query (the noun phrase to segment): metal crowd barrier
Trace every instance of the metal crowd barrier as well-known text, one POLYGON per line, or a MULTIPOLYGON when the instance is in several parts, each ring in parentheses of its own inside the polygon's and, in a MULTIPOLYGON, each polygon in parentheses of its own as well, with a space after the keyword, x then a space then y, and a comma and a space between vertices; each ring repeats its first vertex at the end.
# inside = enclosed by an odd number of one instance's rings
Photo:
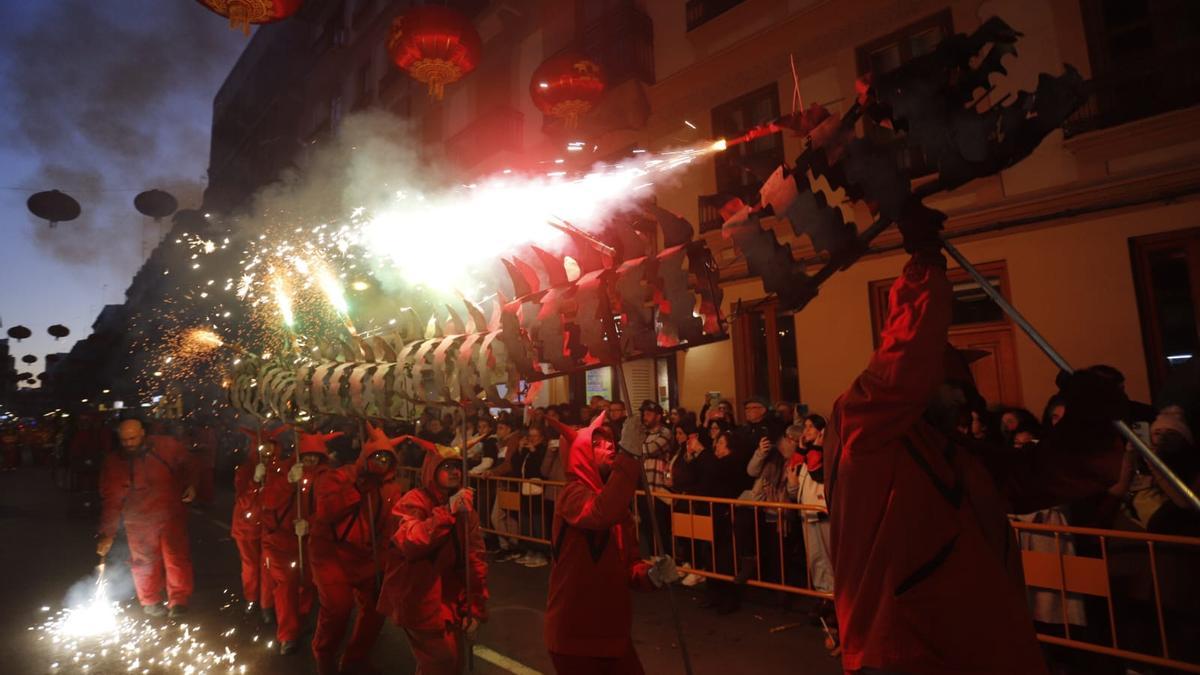
MULTIPOLYGON (((1051 592, 1058 596, 1061 620, 1038 624, 1038 639, 1046 644, 1200 675, 1200 538, 1013 521, 1017 535, 1047 538, 1045 550, 1021 550, 1026 586, 1030 592, 1051 592), (1086 625, 1073 624, 1068 615, 1068 600, 1082 601, 1086 625)), ((742 576, 748 586, 830 600, 833 592, 814 588, 814 565, 805 553, 818 544, 828 550, 827 513, 823 508, 791 503, 770 503, 655 492, 656 507, 669 511, 670 551, 682 570, 716 581, 730 582, 742 576)), ((549 550, 553 503, 563 482, 495 476, 470 476, 467 484, 475 490, 482 531, 549 550)), ((636 518, 645 506, 645 493, 639 490, 632 506, 636 518)), ((415 486, 418 469, 405 468, 410 486, 415 486)), ((653 553, 663 553, 662 541, 652 541, 653 553)))

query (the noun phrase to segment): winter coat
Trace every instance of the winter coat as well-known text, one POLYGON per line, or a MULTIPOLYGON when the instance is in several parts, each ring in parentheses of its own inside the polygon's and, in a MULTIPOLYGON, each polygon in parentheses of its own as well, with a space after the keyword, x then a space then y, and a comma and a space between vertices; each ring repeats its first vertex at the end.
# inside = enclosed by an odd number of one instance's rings
POLYGON ((1107 420, 1089 418, 1086 406, 1072 407, 1047 440, 1026 452, 953 442, 923 419, 924 409, 943 380, 952 293, 942 264, 913 257, 890 291, 890 313, 879 348, 864 371, 835 403, 826 437, 826 487, 831 513, 831 555, 834 565, 835 601, 843 645, 843 667, 848 673, 869 667, 915 675, 1047 673, 1027 608, 1019 551, 1005 513, 1031 511, 1104 490, 1118 477, 1122 451, 1107 420))
POLYGON ((437 466, 442 460, 437 454, 427 452, 421 474, 421 487, 413 488, 395 503, 391 513, 398 525, 390 541, 400 557, 386 569, 378 610, 402 628, 418 630, 444 630, 447 623, 459 623, 467 614, 480 620, 486 620, 487 584, 487 565, 477 511, 456 515, 448 510, 448 497, 437 487, 435 475, 437 466), (470 562, 470 597, 466 598, 465 565, 470 562), (464 527, 468 535, 469 553, 463 556, 464 527))
POLYGON ((567 655, 613 658, 624 656, 632 647, 632 607, 631 588, 652 589, 647 573, 649 566, 641 561, 630 506, 638 481, 639 461, 621 452, 617 455, 608 482, 601 481, 592 446, 592 434, 597 423, 603 424, 603 414, 590 426, 579 432, 566 457, 566 485, 558 495, 552 529, 554 564, 551 572, 545 622, 545 640, 549 652, 567 655))
POLYGON ((130 454, 120 447, 108 453, 101 470, 99 489, 102 502, 99 533, 110 538, 115 535, 123 517, 127 526, 155 526, 164 524, 173 518, 185 518, 186 510, 182 498, 184 490, 193 483, 192 466, 188 453, 178 441, 167 436, 147 435, 141 451, 130 454))

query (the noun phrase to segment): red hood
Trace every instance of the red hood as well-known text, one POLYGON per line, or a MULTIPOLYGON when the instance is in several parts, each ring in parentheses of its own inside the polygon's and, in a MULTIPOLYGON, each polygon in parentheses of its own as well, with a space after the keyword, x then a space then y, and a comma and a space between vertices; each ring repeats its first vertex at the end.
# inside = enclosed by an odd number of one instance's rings
POLYGON ((336 431, 328 434, 311 434, 303 432, 298 432, 299 441, 297 451, 297 457, 301 456, 305 454, 318 454, 326 458, 330 458, 330 452, 327 446, 328 441, 342 436, 344 432, 336 431))
POLYGON ((598 493, 602 489, 603 483, 600 476, 599 469, 593 446, 593 436, 596 430, 604 424, 607 417, 607 413, 601 413, 590 424, 576 433, 568 449, 565 464, 565 474, 568 481, 575 479, 579 480, 598 493))
POLYGON ((390 454, 393 459, 392 468, 383 476, 389 480, 395 473, 399 458, 394 447, 405 441, 405 436, 390 438, 380 429, 368 422, 366 423, 367 437, 361 449, 356 463, 360 471, 365 470, 367 461, 373 454, 383 452, 390 454))
POLYGON ((275 457, 279 458, 278 438, 284 433, 292 428, 288 425, 284 424, 270 430, 256 430, 245 427, 239 427, 240 431, 250 439, 249 448, 249 457, 252 463, 257 463, 260 461, 259 454, 259 445, 269 443, 277 444, 275 457))

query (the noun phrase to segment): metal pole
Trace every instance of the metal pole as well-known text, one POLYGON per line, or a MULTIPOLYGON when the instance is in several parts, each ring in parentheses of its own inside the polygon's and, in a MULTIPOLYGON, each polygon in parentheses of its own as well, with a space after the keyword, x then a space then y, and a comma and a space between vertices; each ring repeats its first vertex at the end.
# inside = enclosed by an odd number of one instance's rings
MULTIPOLYGON (((1073 374, 1074 370, 1069 364, 1022 315, 996 290, 963 254, 952 244, 943 238, 942 245, 948 254, 978 283, 980 287, 1029 337, 1062 371, 1073 374)), ((1142 456, 1160 474, 1179 492, 1184 496, 1194 510, 1200 511, 1200 498, 1173 472, 1160 459, 1133 431, 1123 420, 1113 420, 1113 426, 1142 456)))
MULTIPOLYGON (((468 671, 474 672, 474 657, 473 650, 466 627, 471 622, 471 547, 469 520, 463 527, 464 577, 464 584, 466 604, 462 636, 462 640, 466 654, 468 671)), ((460 489, 469 489, 468 470, 467 443, 468 435, 467 408, 464 402, 460 407, 462 436, 460 457, 461 459, 462 485, 460 489)), ((474 505, 475 509, 479 509, 478 505, 474 505)))
MULTIPOLYGON (((689 675, 694 675, 681 621, 671 582, 665 585, 674 626, 681 652, 685 673, 689 675)), ((615 324, 611 318, 611 309, 608 309, 605 319, 607 326, 611 329, 610 334, 614 339, 613 345, 617 350, 617 359, 616 366, 620 380, 620 388, 628 415, 633 412, 631 395, 625 375, 623 353, 615 329, 615 324)), ((643 462, 639 457, 638 461, 640 481, 647 497, 647 504, 654 542, 661 541, 654 500, 643 462)))

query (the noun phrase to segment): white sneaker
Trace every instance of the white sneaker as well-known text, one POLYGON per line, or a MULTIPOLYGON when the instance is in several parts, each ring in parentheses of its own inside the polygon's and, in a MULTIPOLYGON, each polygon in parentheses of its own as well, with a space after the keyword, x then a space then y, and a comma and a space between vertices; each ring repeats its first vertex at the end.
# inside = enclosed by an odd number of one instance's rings
POLYGON ((550 563, 548 561, 541 553, 531 553, 523 559, 518 561, 523 565, 530 568, 538 568, 546 566, 550 563))
POLYGON ((682 585, 686 587, 693 587, 704 581, 704 577, 689 572, 681 581, 682 585))

